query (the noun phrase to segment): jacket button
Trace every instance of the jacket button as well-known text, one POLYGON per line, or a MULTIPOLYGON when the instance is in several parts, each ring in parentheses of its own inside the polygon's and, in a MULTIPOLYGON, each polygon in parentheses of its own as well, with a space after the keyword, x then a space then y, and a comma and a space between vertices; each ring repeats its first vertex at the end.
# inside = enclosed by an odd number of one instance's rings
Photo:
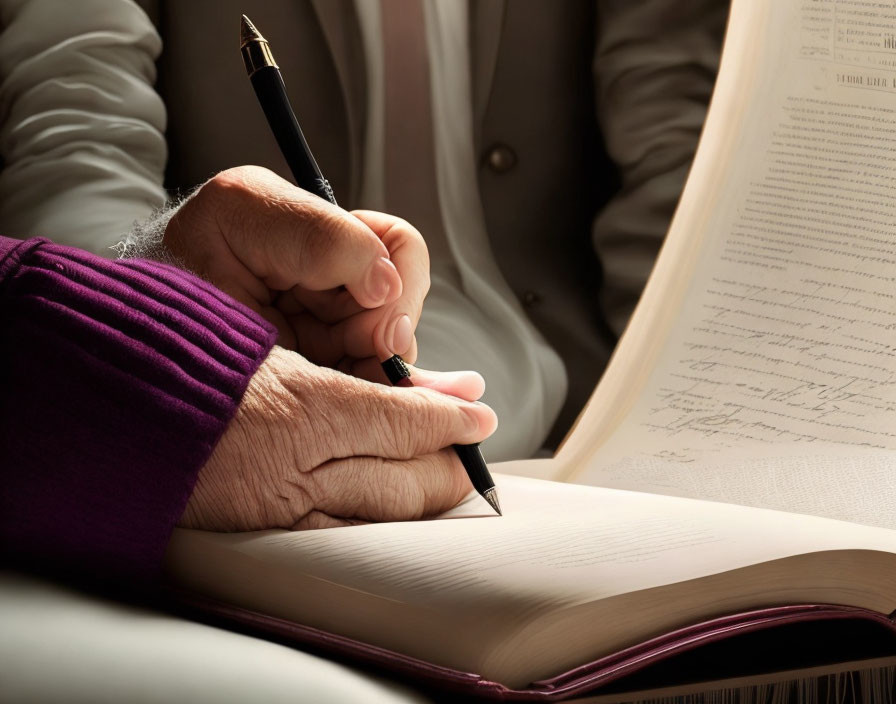
POLYGON ((497 173, 502 173, 508 171, 514 167, 517 161, 517 157, 514 151, 508 146, 501 144, 496 144, 487 153, 485 159, 486 163, 491 170, 497 173))

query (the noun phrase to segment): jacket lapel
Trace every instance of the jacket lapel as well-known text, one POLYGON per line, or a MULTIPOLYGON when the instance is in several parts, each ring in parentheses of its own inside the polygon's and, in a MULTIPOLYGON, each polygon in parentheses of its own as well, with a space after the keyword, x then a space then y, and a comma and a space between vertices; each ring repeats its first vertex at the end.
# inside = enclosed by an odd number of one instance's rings
POLYGON ((362 168, 363 142, 365 130, 367 103, 367 92, 365 62, 359 24, 353 0, 311 0, 335 63, 346 108, 349 132, 349 143, 351 204, 357 203, 360 191, 362 168))
POLYGON ((471 50, 471 65, 473 97, 474 136, 477 147, 480 146, 481 128, 488 104, 495 72, 506 4, 506 0, 469 0, 469 15, 471 50))

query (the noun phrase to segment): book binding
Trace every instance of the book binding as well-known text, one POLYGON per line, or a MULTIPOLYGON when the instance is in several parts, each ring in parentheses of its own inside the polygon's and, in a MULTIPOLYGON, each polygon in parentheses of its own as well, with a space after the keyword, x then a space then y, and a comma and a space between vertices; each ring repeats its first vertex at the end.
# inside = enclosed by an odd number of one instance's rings
POLYGON ((525 689, 512 689, 473 673, 452 669, 389 650, 201 596, 175 591, 172 595, 172 608, 209 624, 268 638, 287 645, 301 647, 330 656, 336 656, 355 665, 365 665, 438 691, 461 693, 496 701, 561 701, 586 694, 597 694, 608 685, 656 664, 700 647, 746 634, 760 632, 798 623, 819 622, 859 622, 878 626, 890 632, 896 644, 896 623, 893 618, 861 608, 826 604, 808 604, 765 608, 724 616, 681 628, 618 651, 553 677, 533 682, 525 689))

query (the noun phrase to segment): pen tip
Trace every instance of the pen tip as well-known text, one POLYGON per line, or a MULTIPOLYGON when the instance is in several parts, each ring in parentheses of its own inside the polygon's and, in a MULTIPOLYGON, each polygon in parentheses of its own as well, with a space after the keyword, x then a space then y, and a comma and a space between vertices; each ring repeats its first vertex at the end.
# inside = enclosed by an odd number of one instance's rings
POLYGON ((503 516, 503 515, 498 498, 497 489, 493 487, 493 488, 486 490, 482 495, 499 516, 503 516))
POLYGON ((253 40, 264 40, 264 38, 245 14, 241 15, 240 41, 241 45, 253 40))

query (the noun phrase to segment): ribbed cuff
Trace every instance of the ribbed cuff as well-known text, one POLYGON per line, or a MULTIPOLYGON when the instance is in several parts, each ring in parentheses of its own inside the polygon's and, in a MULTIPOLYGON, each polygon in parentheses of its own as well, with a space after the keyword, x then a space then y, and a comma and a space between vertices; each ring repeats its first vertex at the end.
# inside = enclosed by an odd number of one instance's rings
POLYGON ((77 250, 37 240, 15 243, 0 238, 0 442, 2 450, 0 533, 5 549, 29 560, 112 574, 155 575, 173 527, 183 511, 199 472, 233 416, 250 378, 273 346, 277 333, 267 322, 210 285, 172 266, 143 260, 108 261, 77 250))

